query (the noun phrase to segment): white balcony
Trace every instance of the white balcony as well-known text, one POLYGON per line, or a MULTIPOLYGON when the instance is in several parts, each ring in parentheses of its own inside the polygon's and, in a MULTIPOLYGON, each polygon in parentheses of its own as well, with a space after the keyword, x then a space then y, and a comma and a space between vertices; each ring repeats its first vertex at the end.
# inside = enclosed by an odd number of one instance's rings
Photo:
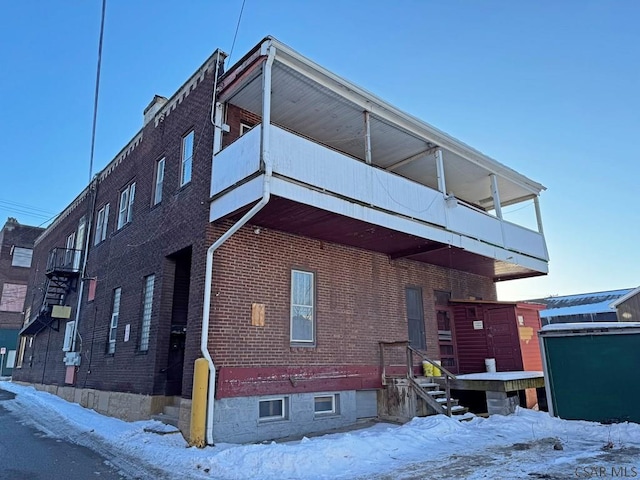
POLYGON ((399 110, 375 96, 328 71, 272 38, 267 38, 226 73, 219 81, 216 112, 217 124, 212 172, 210 219, 236 218, 263 197, 265 177, 272 173, 268 180, 271 196, 267 205, 251 220, 253 224, 384 253, 393 258, 406 258, 488 276, 496 280, 547 274, 548 257, 537 198, 544 187, 428 124, 399 110), (265 129, 260 124, 221 151, 225 107, 262 119, 265 129), (532 203, 535 208, 535 230, 505 220, 502 207, 532 203))
MULTIPOLYGON (((434 243, 432 248, 416 244, 415 249, 402 248, 396 256, 419 257, 427 252, 438 250, 438 245, 450 246, 472 254, 517 267, 506 270, 505 277, 524 276, 547 272, 547 256, 544 236, 540 233, 506 221, 452 198, 448 200, 442 192, 353 158, 275 126, 270 125, 271 145, 270 154, 273 167, 271 194, 275 197, 369 224, 434 243)), ((260 125, 214 156, 212 173, 210 221, 214 221, 245 209, 262 197, 265 175, 260 169, 260 125)), ((263 220, 273 227, 286 231, 295 230, 296 219, 282 220, 276 225, 267 219, 273 217, 273 213, 264 215, 263 220)), ((259 215, 252 223, 262 223, 259 215)), ((494 270, 494 278, 501 276, 494 270)))

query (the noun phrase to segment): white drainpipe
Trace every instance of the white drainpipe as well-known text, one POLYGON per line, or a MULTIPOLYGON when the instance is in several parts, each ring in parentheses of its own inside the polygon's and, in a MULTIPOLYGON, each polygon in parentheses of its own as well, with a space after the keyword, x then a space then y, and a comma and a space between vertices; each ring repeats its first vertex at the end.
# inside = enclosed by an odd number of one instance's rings
POLYGON ((213 420, 215 401, 215 388, 216 374, 215 365, 208 347, 209 333, 209 318, 210 318, 213 259, 214 252, 229 238, 241 228, 269 202, 271 193, 272 164, 270 158, 270 136, 271 84, 271 70, 275 55, 275 47, 269 42, 262 46, 267 56, 263 73, 263 103, 261 139, 261 159, 264 166, 264 172, 263 195, 259 202, 255 205, 236 223, 207 249, 206 259, 205 285, 201 340, 201 351, 209 366, 209 375, 206 422, 206 441, 208 445, 213 445, 213 420))

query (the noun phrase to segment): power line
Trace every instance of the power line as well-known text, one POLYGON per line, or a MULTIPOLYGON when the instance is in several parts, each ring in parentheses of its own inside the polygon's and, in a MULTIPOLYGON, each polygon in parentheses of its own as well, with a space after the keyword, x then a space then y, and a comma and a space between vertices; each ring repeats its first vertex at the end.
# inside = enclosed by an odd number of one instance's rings
POLYGON ((89 170, 89 182, 91 182, 93 174, 93 168, 95 144, 97 117, 98 102, 99 96, 99 89, 103 40, 106 5, 106 0, 103 0, 102 4, 101 21, 99 41, 98 52, 98 57, 96 79, 94 100, 93 119, 91 143, 90 163, 89 170))
POLYGON ((241 20, 246 0, 243 0, 241 8, 234 35, 232 44, 229 55, 229 64, 232 55, 236 40, 241 20))

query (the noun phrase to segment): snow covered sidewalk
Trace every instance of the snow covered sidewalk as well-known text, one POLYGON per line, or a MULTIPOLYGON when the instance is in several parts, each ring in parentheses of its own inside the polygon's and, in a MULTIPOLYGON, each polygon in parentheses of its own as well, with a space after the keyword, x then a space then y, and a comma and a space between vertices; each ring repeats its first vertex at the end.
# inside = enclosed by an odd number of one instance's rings
POLYGON ((181 435, 158 435, 144 430, 159 426, 157 421, 126 422, 104 416, 44 392, 3 381, 0 387, 17 395, 14 400, 3 402, 3 406, 47 434, 108 452, 122 471, 136 478, 235 479, 337 479, 367 478, 392 479, 448 479, 587 478, 640 477, 640 425, 630 423, 606 425, 580 421, 566 421, 550 417, 545 413, 521 409, 511 416, 493 416, 487 419, 475 418, 468 422, 459 422, 442 415, 416 419, 402 426, 382 424, 363 430, 305 439, 297 442, 248 445, 219 444, 205 449, 189 448, 181 435))

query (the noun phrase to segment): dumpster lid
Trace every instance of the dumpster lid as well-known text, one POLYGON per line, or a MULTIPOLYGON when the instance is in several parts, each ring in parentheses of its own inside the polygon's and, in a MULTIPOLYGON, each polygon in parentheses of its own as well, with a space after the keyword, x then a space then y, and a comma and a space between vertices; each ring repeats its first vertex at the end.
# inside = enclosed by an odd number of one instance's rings
POLYGON ((602 331, 614 330, 635 329, 640 329, 640 322, 580 322, 578 323, 564 323, 550 324, 543 326, 540 332, 542 333, 549 332, 572 331, 595 331, 593 330, 602 331))

